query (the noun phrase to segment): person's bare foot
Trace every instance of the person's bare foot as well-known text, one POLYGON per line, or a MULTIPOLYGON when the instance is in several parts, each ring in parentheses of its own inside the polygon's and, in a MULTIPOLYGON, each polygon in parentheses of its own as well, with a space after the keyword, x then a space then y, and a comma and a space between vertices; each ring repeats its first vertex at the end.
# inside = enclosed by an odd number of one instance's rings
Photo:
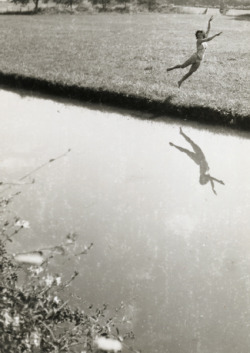
POLYGON ((179 82, 178 80, 178 87, 180 88, 182 83, 181 79, 179 82))
POLYGON ((169 142, 170 146, 174 146, 175 145, 171 142, 169 142))

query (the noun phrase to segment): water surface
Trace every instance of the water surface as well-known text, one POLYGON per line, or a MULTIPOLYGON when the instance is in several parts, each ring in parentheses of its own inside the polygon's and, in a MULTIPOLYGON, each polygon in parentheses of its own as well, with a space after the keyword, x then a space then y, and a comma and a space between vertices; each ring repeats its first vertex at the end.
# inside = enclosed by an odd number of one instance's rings
POLYGON ((144 116, 123 111, 118 113, 108 109, 78 106, 71 102, 62 102, 20 95, 1 90, 0 147, 1 181, 15 181, 52 158, 60 155, 70 148, 71 152, 40 170, 34 176, 36 183, 10 189, 23 191, 14 200, 12 207, 13 213, 30 222, 31 228, 16 239, 15 250, 31 250, 60 242, 71 231, 78 232, 82 244, 93 242, 94 246, 89 255, 70 267, 61 265, 60 271, 65 274, 78 268, 80 274, 74 285, 74 293, 95 305, 106 303, 113 309, 123 301, 125 306, 123 314, 130 328, 136 335, 135 346, 145 353, 248 353, 250 345, 249 325, 250 313, 250 183, 249 133, 233 133, 226 129, 209 127, 163 117, 153 121, 144 116), (180 132, 180 126, 183 131, 202 152, 196 160, 170 143, 195 153, 191 145, 180 132), (225 185, 215 182, 215 194, 209 182, 204 185, 200 184, 201 168, 204 173, 223 181, 225 185), (210 168, 204 172, 204 165, 210 168))

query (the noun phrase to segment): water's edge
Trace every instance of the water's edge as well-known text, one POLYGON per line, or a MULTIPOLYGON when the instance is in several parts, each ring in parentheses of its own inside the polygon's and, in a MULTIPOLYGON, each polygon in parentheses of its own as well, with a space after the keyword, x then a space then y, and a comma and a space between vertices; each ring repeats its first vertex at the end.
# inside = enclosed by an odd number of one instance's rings
POLYGON ((73 99, 84 102, 101 104, 105 104, 113 107, 124 108, 134 110, 139 110, 143 112, 150 112, 157 118, 159 115, 166 114, 187 120, 203 123, 223 126, 227 126, 234 129, 250 130, 250 117, 237 114, 233 112, 214 109, 210 107, 198 106, 180 106, 172 103, 170 97, 163 101, 151 100, 147 98, 143 97, 110 91, 102 89, 97 89, 86 87, 82 87, 75 85, 67 85, 60 83, 54 82, 39 78, 25 76, 13 73, 5 73, 0 71, 0 84, 3 88, 6 87, 25 90, 30 90, 51 95, 73 99))

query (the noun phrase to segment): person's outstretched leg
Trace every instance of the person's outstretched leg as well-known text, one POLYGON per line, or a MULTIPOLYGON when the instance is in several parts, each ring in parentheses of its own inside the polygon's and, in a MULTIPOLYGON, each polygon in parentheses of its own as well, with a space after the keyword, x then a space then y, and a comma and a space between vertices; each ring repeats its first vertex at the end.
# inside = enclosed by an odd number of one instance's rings
POLYGON ((176 145, 171 142, 169 142, 170 146, 172 146, 179 150, 180 151, 186 153, 193 161, 195 157, 195 153, 188 150, 182 147, 176 145))
POLYGON ((182 83, 196 71, 197 71, 198 67, 199 69, 200 63, 201 62, 197 62, 193 64, 192 65, 188 73, 183 76, 181 80, 178 81, 178 87, 180 88, 182 83))
POLYGON ((183 132, 181 126, 180 129, 180 133, 185 139, 188 143, 190 143, 193 149, 196 154, 203 157, 204 155, 200 147, 196 144, 183 132))
POLYGON ((183 82, 195 72, 190 70, 188 73, 183 76, 181 80, 178 81, 178 87, 180 88, 183 82))
POLYGON ((196 62, 197 58, 196 54, 194 54, 182 64, 179 64, 174 66, 167 69, 167 71, 170 71, 175 69, 182 68, 182 69, 188 66, 192 65, 196 62))
POLYGON ((191 139, 191 138, 184 133, 181 127, 180 128, 180 133, 186 140, 188 142, 193 146, 191 147, 198 147, 191 139))
POLYGON ((167 67, 167 72, 171 71, 172 70, 177 69, 182 67, 182 65, 175 65, 175 66, 168 68, 167 67))
POLYGON ((193 141, 183 132, 181 128, 180 129, 180 133, 185 139, 192 147, 195 153, 194 154, 195 158, 193 159, 200 167, 201 173, 206 173, 210 169, 207 162, 204 154, 200 147, 193 141))

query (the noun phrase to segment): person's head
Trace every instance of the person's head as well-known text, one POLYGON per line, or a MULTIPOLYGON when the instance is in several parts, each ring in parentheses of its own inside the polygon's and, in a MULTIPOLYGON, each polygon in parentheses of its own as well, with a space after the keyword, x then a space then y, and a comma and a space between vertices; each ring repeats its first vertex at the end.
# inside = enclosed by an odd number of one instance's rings
POLYGON ((201 185, 204 185, 208 183, 210 179, 210 175, 208 174, 200 174, 200 179, 199 181, 201 185))
POLYGON ((202 39, 206 38, 206 35, 204 31, 202 30, 197 30, 195 34, 196 38, 198 39, 202 39))

